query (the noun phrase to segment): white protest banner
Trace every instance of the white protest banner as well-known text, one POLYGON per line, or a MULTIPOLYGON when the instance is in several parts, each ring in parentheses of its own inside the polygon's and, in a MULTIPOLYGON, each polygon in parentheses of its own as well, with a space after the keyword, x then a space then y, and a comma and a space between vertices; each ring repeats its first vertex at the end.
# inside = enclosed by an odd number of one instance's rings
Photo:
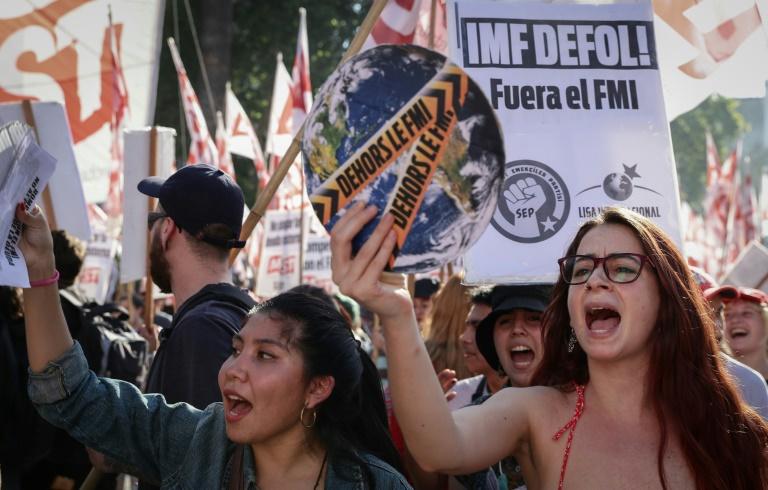
MULTIPOLYGON (((65 230, 72 235, 86 241, 90 239, 91 233, 83 189, 73 147, 70 130, 63 106, 57 102, 36 102, 31 104, 31 108, 39 145, 56 159, 57 163, 54 173, 49 182, 49 186, 54 216, 48 216, 49 222, 57 228, 65 230)), ((21 102, 9 104, 0 104, 0 125, 12 121, 26 121, 21 102)))
POLYGON ((22 224, 14 218, 17 203, 23 202, 26 210, 32 207, 54 171, 56 160, 36 144, 32 129, 20 122, 12 122, 0 128, 0 238, 2 245, 2 256, 0 260, 0 285, 19 287, 29 287, 29 279, 25 261, 17 245, 22 233, 22 224))
POLYGON ((314 214, 310 210, 305 214, 305 219, 311 218, 310 230, 305 240, 304 262, 302 283, 315 285, 324 289, 330 293, 336 292, 338 289, 332 279, 330 241, 330 237, 325 229, 314 214))
POLYGON ((92 238, 88 244, 85 258, 77 282, 79 288, 87 297, 92 298, 100 304, 106 301, 110 286, 110 281, 119 242, 104 229, 95 229, 92 238))
POLYGON ((273 231, 264 234, 262 244, 264 248, 261 255, 258 268, 257 295, 267 297, 277 294, 300 284, 310 284, 324 289, 330 293, 337 291, 337 286, 333 283, 331 267, 330 236, 311 210, 306 208, 304 216, 305 244, 303 259, 302 280, 298 281, 298 265, 300 259, 298 245, 302 217, 300 211, 267 211, 271 216, 271 221, 265 221, 265 229, 273 231), (265 285, 261 280, 268 281, 265 285))
MULTIPOLYGON (((120 272, 120 283, 126 283, 140 279, 146 275, 147 238, 148 197, 137 190, 138 182, 149 176, 151 128, 124 131, 124 194, 125 200, 122 239, 122 254, 120 272)), ((168 177, 174 164, 175 144, 175 130, 158 126, 157 132, 155 160, 156 164, 156 176, 168 177)))
MULTIPOLYGON (((300 211, 290 211, 268 210, 264 217, 264 232, 256 288, 256 296, 271 297, 300 284, 299 251, 301 236, 302 219, 300 211)), ((304 220, 305 228, 309 220, 304 220)))
POLYGON ((561 257, 580 224, 611 204, 626 207, 654 220, 681 245, 677 182, 656 57, 651 4, 580 5, 519 3, 455 0, 449 7, 452 56, 482 88, 492 104, 503 127, 506 154, 505 181, 491 225, 466 257, 467 282, 549 282, 557 278, 556 258, 561 257))
POLYGON ((113 86, 108 9, 111 8, 117 52, 121 60, 128 90, 129 122, 137 127, 150 124, 154 113, 158 62, 160 54, 164 1, 139 2, 130 0, 95 1, 91 0, 3 0, 0 18, 0 102, 13 102, 25 99, 60 102, 65 106, 85 191, 88 202, 104 202, 107 196, 110 160, 110 120, 113 108, 113 86))

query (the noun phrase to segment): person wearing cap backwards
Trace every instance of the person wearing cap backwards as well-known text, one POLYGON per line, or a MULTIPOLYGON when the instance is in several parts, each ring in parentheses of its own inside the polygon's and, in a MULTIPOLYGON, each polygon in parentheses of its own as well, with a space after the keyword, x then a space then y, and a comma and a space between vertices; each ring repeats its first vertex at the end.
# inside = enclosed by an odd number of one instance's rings
POLYGON ((719 300, 724 304, 724 337, 737 359, 760 373, 764 379, 768 379, 768 295, 760 290, 744 287, 738 287, 726 285, 718 288, 713 288, 706 291, 706 296, 710 301, 719 300))
POLYGON ((149 253, 151 277, 163 293, 174 293, 177 307, 171 326, 162 330, 159 346, 147 380, 146 392, 163 394, 168 403, 185 402, 202 409, 214 402, 222 401, 217 379, 220 367, 232 351, 232 336, 239 331, 243 320, 255 303, 249 295, 232 284, 227 256, 232 248, 242 248, 246 242, 239 240, 244 206, 243 194, 237 184, 222 171, 205 164, 185 166, 166 179, 152 177, 142 180, 138 185, 139 192, 158 199, 157 209, 149 213, 150 248, 149 253))

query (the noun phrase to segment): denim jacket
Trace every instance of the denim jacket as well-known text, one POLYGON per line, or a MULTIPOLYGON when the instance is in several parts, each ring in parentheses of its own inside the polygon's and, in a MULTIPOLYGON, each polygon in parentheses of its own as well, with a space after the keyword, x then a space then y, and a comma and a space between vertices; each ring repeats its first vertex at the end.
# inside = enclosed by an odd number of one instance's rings
MULTIPOLYGON (((161 483, 162 488, 175 489, 225 488, 229 479, 229 462, 236 446, 227 437, 222 403, 214 403, 202 411, 184 403, 167 405, 162 395, 152 394, 145 395, 129 383, 98 377, 90 371, 79 344, 75 343, 72 348, 55 361, 50 363, 42 373, 30 373, 28 390, 30 398, 43 418, 64 429, 81 442, 134 469, 142 476, 161 483)), ((326 489, 366 489, 361 467, 346 462, 330 460, 324 483, 326 489), (349 476, 347 480, 340 478, 340 471, 349 476)), ((411 489, 404 478, 389 465, 369 454, 361 453, 373 478, 376 489, 411 489)), ((256 489, 256 477, 251 448, 246 445, 243 464, 246 488, 256 489)))

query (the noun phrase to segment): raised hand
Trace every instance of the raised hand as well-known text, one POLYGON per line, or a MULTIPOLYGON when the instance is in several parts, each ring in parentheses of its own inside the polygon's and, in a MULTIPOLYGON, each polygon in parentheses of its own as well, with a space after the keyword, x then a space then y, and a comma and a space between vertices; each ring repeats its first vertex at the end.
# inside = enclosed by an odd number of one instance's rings
POLYGON ((352 240, 359 232, 376 214, 376 207, 359 202, 347 210, 335 225, 331 233, 332 269, 332 277, 342 293, 350 296, 383 319, 404 316, 413 316, 412 303, 403 277, 394 275, 397 285, 384 283, 380 279, 396 242, 395 233, 392 229, 393 217, 386 213, 366 242, 353 258, 352 253, 352 240))
POLYGON ((27 267, 30 281, 48 278, 52 276, 55 270, 55 262, 53 252, 53 239, 48 224, 42 211, 39 206, 35 205, 27 212, 22 204, 18 204, 16 211, 16 217, 23 225, 23 230, 19 243, 19 247, 24 257, 27 267))

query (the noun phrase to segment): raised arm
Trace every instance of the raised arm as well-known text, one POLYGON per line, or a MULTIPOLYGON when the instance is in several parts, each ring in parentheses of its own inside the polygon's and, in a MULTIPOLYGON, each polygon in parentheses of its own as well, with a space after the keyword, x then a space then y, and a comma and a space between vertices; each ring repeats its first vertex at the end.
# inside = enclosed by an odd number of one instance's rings
MULTIPOLYGON (((73 343, 62 311, 56 281, 48 285, 23 289, 24 309, 27 347, 30 367, 33 372, 41 372, 50 361, 56 360, 72 347, 73 343)), ((20 204, 16 211, 16 217, 23 223, 24 228, 19 244, 27 266, 29 278, 32 283, 52 278, 56 271, 52 236, 46 220, 38 206, 33 207, 28 214, 20 204)))
POLYGON ((392 215, 386 215, 356 256, 352 257, 351 240, 376 213, 375 208, 355 205, 337 222, 331 234, 333 278, 343 293, 354 297, 368 309, 379 315, 386 341, 390 387, 395 411, 409 449, 416 460, 425 470, 447 473, 466 473, 490 466, 513 452, 528 432, 528 422, 526 398, 519 390, 506 392, 499 400, 451 413, 419 333, 410 297, 401 275, 399 285, 388 285, 379 280, 395 243, 392 215))

